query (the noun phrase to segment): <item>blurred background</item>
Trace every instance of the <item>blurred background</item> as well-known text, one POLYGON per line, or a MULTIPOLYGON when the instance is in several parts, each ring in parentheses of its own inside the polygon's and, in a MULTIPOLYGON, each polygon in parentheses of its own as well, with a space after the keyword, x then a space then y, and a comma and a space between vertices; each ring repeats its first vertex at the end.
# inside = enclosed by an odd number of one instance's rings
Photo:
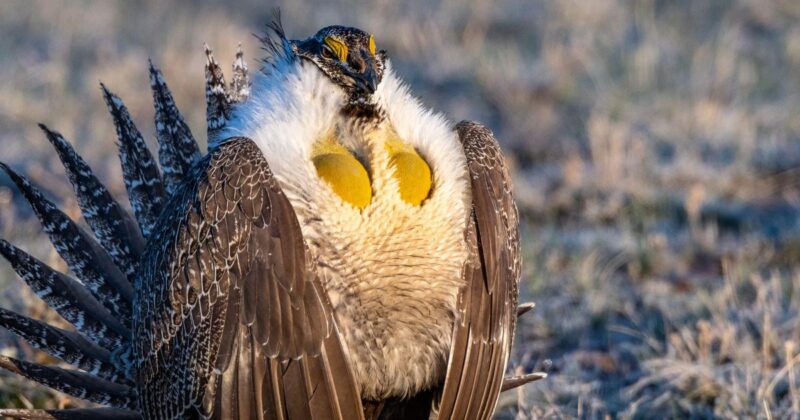
MULTIPOLYGON (((222 63, 231 63, 237 44, 242 43, 252 71, 262 53, 253 33, 261 33, 278 5, 289 37, 302 38, 329 24, 353 25, 374 33, 379 48, 387 49, 397 70, 423 102, 456 120, 473 119, 489 125, 499 138, 514 170, 516 195, 522 216, 525 259, 522 295, 537 307, 520 321, 512 369, 548 371, 548 378, 502 396, 497 418, 650 418, 654 417, 797 418, 800 407, 800 181, 800 6, 796 0, 507 0, 377 1, 368 6, 354 1, 235 1, 115 1, 5 0, 0 3, 0 159, 30 175, 76 219, 81 216, 57 156, 35 124, 41 121, 65 134, 118 197, 124 197, 112 123, 100 96, 99 80, 123 98, 152 147, 155 142, 147 69, 148 56, 161 68, 196 137, 205 139, 202 43, 208 42, 222 63)), ((0 235, 49 263, 65 269, 16 189, 3 176, 0 180, 0 235)), ((78 406, 82 403, 4 373, 0 375, 0 406, 35 407, 78 406)), ((0 304, 44 320, 58 321, 3 262, 0 266, 0 304)), ((54 362, 2 331, 0 352, 23 359, 54 362)))

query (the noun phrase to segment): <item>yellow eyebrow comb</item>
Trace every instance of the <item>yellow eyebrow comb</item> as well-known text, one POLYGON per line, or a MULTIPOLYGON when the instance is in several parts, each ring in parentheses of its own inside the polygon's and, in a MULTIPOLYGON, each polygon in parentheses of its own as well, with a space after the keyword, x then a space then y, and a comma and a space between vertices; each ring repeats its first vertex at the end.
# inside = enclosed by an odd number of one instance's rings
POLYGON ((343 42, 335 38, 329 36, 324 38, 324 43, 334 51, 338 57, 341 62, 346 61, 348 56, 348 49, 347 45, 343 42))
POLYGON ((374 56, 376 53, 376 46, 373 35, 370 35, 369 40, 369 44, 368 46, 370 54, 374 56))

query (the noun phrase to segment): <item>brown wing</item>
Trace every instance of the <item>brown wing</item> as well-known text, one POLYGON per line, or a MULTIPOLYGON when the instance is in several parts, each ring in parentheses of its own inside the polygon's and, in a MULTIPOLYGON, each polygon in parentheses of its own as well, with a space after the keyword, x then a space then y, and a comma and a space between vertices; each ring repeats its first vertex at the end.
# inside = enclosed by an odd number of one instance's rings
POLYGON ((520 259, 518 215, 511 191, 511 181, 500 147, 490 130, 478 124, 464 121, 458 124, 456 128, 466 156, 471 180, 473 211, 466 234, 470 255, 464 270, 465 286, 459 296, 459 316, 455 327, 448 368, 439 409, 439 419, 491 419, 500 392, 513 338, 516 317, 517 291, 521 265, 520 259))
POLYGON ((135 359, 140 405, 147 418, 190 418, 210 416, 219 419, 363 419, 359 395, 332 317, 331 308, 316 276, 292 206, 277 185, 259 148, 248 138, 234 138, 221 145, 193 169, 194 175, 175 192, 150 244, 163 246, 146 250, 135 316, 135 359))

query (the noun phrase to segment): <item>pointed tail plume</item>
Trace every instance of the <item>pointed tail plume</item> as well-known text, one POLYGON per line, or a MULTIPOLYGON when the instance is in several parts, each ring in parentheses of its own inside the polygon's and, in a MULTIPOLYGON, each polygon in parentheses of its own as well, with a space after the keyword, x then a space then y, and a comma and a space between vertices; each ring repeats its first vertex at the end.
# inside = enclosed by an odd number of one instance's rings
POLYGON ((119 155, 122 166, 124 180, 131 204, 144 237, 148 238, 161 210, 165 196, 160 173, 158 166, 146 145, 142 136, 121 99, 109 91, 105 85, 101 84, 104 97, 109 110, 112 115, 118 138, 119 155))
POLYGON ((168 196, 172 193, 180 182, 190 171, 193 164, 201 156, 197 143, 183 117, 177 107, 170 91, 160 71, 150 62, 150 82, 153 96, 155 111, 155 122, 157 137, 159 145, 159 161, 163 172, 165 189, 168 196))
POLYGON ((0 239, 0 253, 12 266, 15 271, 42 300, 78 330, 105 349, 113 350, 122 346, 124 341, 128 339, 130 331, 101 304, 82 284, 68 276, 55 270, 5 241, 0 239))
MULTIPOLYGON (((76 194, 83 216, 92 232, 86 231, 57 207, 30 181, 1 162, 0 167, 11 179, 31 206, 52 243, 75 277, 59 272, 6 241, 0 238, 0 255, 6 259, 21 278, 46 304, 74 326, 75 331, 59 328, 0 307, 0 326, 16 334, 33 346, 74 367, 70 369, 42 365, 0 356, 0 367, 78 398, 113 407, 70 410, 32 410, 0 409, 0 417, 31 419, 138 419, 132 355, 132 304, 139 260, 166 200, 191 170, 200 153, 197 143, 178 109, 161 72, 151 63, 149 69, 154 102, 160 169, 122 101, 101 84, 102 91, 115 125, 124 181, 133 215, 115 200, 86 163, 62 135, 43 125, 39 125, 58 154, 76 194)), ((222 71, 207 48, 207 112, 210 137, 225 125, 232 104, 245 101, 249 94, 250 84, 241 48, 237 53, 231 85, 226 89, 222 71)))
POLYGON ((46 198, 25 178, 1 162, 0 167, 16 185, 30 204, 57 251, 97 299, 105 305, 111 313, 120 318, 129 319, 131 310, 131 302, 133 298, 133 288, 109 256, 94 239, 46 198))
POLYGON ((70 370, 23 361, 0 355, 0 367, 43 384, 77 398, 114 407, 126 408, 132 406, 134 393, 132 389, 128 386, 101 379, 97 377, 80 371, 70 370))
POLYGON ((56 150, 65 168, 76 195, 84 217, 101 245, 105 248, 118 267, 124 270, 129 282, 133 283, 134 266, 144 247, 144 240, 138 227, 129 213, 121 207, 95 175, 87 164, 75 151, 60 133, 51 130, 41 123, 40 127, 45 133, 47 138, 56 150))
POLYGON ((241 44, 239 44, 233 66, 233 74, 227 94, 227 99, 230 104, 235 104, 245 102, 249 96, 250 92, 250 83, 247 66, 241 44))
POLYGON ((230 115, 230 106, 226 92, 226 86, 223 72, 219 64, 213 56, 213 51, 206 44, 205 51, 207 60, 205 69, 206 85, 205 91, 206 93, 207 118, 208 144, 211 145, 217 138, 219 132, 224 128, 226 121, 230 115))
POLYGON ((111 361, 111 355, 109 351, 86 339, 78 333, 57 328, 2 308, 0 308, 0 325, 24 339, 35 348, 45 351, 49 354, 91 374, 107 380, 114 381, 121 379, 122 372, 117 369, 111 361))

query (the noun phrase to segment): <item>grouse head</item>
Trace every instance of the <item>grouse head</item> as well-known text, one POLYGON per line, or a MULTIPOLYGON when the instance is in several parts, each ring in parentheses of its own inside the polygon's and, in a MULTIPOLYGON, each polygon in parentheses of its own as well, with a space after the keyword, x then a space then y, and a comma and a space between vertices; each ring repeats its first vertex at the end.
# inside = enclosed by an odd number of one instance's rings
POLYGON ((382 79, 386 57, 386 51, 376 51, 374 37, 370 34, 356 28, 340 26, 329 26, 320 30, 313 36, 305 40, 292 42, 293 48, 297 55, 314 63, 331 81, 340 86, 354 99, 366 98, 373 94, 382 79))

